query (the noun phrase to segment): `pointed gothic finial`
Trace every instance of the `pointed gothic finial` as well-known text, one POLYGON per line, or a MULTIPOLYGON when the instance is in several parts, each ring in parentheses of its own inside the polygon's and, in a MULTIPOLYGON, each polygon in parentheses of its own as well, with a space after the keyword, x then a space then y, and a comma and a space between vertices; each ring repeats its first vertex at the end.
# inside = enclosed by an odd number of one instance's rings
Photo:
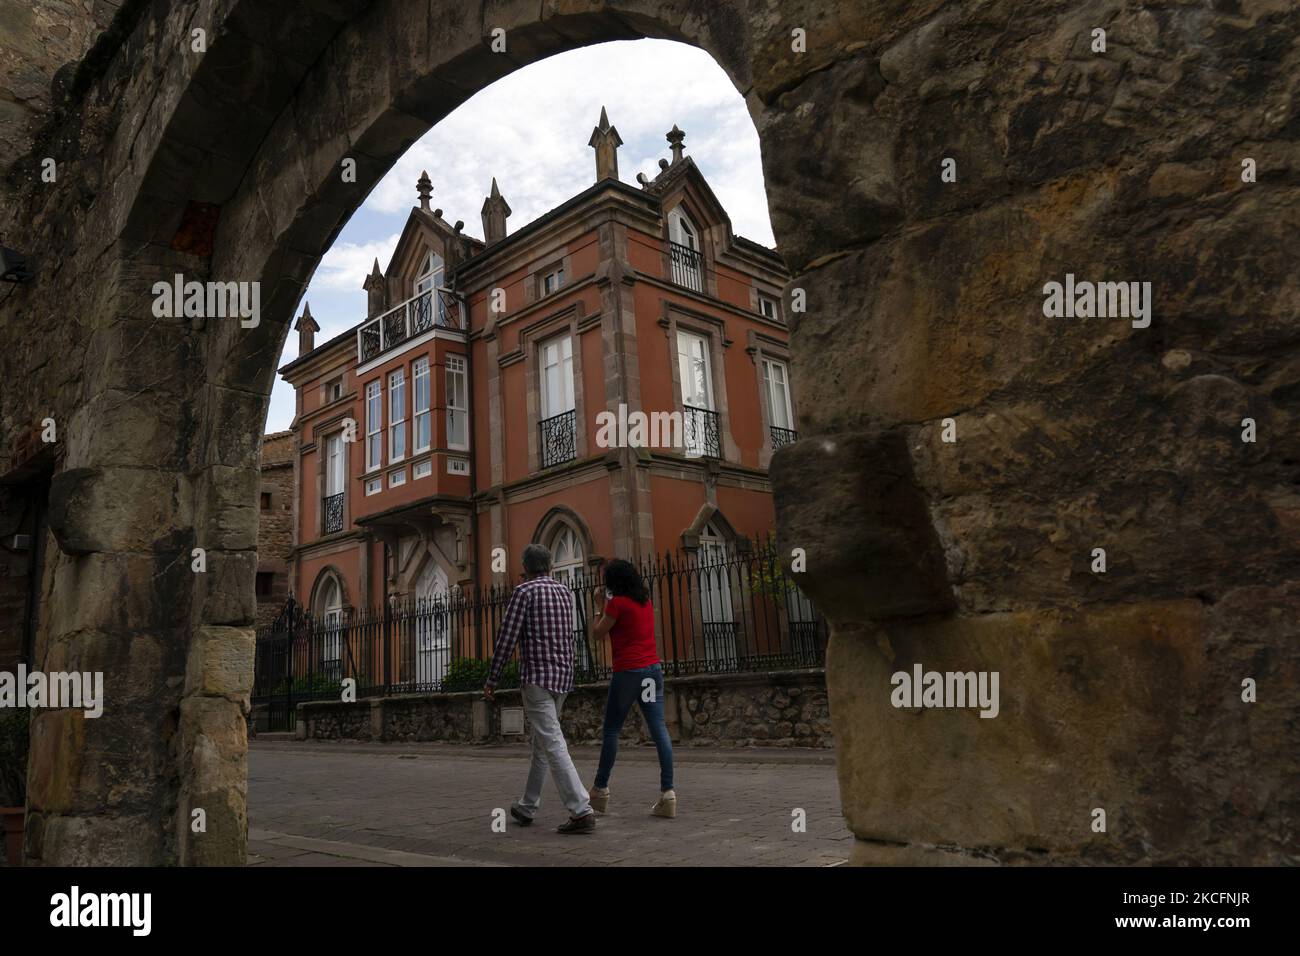
POLYGON ((302 314, 296 322, 295 328, 299 333, 299 355, 305 355, 314 349, 314 334, 321 329, 310 313, 309 303, 305 302, 302 314))
POLYGON ((422 171, 421 175, 417 181, 417 192, 419 199, 421 209, 427 212, 430 210, 430 198, 432 191, 432 183, 428 176, 427 171, 422 171))
POLYGON ((375 258, 372 270, 363 283, 363 288, 368 294, 368 319, 379 315, 385 310, 386 284, 383 274, 380 269, 377 258, 375 258))
POLYGON ((488 245, 506 238, 506 221, 511 213, 511 209, 501 194, 497 182, 493 176, 490 194, 485 200, 481 212, 485 241, 488 245))
POLYGON ((596 178, 598 182, 607 178, 618 179, 617 158, 617 148, 622 145, 622 141, 615 127, 610 126, 605 107, 602 106, 599 123, 593 130, 588 145, 595 149, 596 163, 596 178))
POLYGON ((672 165, 681 161, 683 157, 683 141, 686 134, 674 124, 673 129, 666 134, 666 138, 671 147, 672 153, 672 165))

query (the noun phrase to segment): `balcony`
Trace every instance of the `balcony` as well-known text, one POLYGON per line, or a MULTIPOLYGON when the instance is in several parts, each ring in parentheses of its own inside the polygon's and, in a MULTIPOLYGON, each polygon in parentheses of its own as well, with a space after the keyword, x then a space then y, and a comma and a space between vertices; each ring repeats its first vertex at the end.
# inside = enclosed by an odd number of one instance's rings
POLYGON ((700 252, 685 245, 670 241, 668 245, 671 263, 671 276, 674 283, 698 293, 704 293, 703 274, 704 270, 703 257, 700 252))
POLYGON ((685 405, 683 411, 684 444, 687 457, 721 458, 720 447, 719 419, 717 411, 685 405))
POLYGON ((774 451, 786 445, 792 444, 798 440, 797 431, 791 429, 774 426, 770 427, 771 446, 774 451))
POLYGON ((539 421, 541 467, 546 468, 563 463, 576 458, 576 411, 572 410, 539 421))
POLYGON ((462 330, 454 316, 449 313, 441 295, 433 289, 418 294, 359 327, 357 333, 358 364, 363 364, 434 328, 462 330))
POLYGON ((336 533, 343 530, 344 522, 344 493, 339 493, 322 499, 322 534, 336 533))

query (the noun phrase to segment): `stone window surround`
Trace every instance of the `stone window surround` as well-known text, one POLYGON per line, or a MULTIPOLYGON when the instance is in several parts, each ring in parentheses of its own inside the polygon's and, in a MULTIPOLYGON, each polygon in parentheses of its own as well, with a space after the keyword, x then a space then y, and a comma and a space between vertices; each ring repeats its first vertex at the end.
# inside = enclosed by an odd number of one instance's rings
POLYGON ((339 589, 340 601, 340 609, 345 620, 350 617, 353 609, 348 590, 346 578, 334 564, 328 564, 318 572, 312 585, 307 606, 308 613, 314 617, 318 616, 323 612, 317 606, 324 585, 327 580, 333 579, 339 589))
POLYGON ((567 333, 572 341, 575 420, 575 458, 581 460, 588 454, 580 323, 583 317, 576 301, 559 311, 532 324, 519 332, 519 351, 525 358, 525 388, 527 404, 528 452, 528 474, 540 472, 540 442, 538 430, 541 402, 540 345, 567 333))
POLYGON ((538 267, 532 271, 529 282, 524 283, 528 294, 524 307, 537 301, 557 294, 568 287, 572 274, 570 261, 572 257, 566 252, 560 256, 546 260, 544 265, 538 267), (563 270, 564 280, 561 285, 548 294, 544 288, 544 280, 547 275, 558 270, 563 270))
POLYGON ((769 406, 769 392, 764 374, 763 359, 769 359, 782 362, 787 371, 786 386, 790 402, 793 427, 797 402, 791 378, 791 360, 788 344, 751 329, 747 333, 748 341, 746 349, 754 366, 762 429, 762 441, 759 454, 759 467, 768 468, 774 451, 771 434, 771 414, 769 406))
POLYGON ((669 244, 671 240, 669 225, 669 214, 680 206, 696 229, 700 247, 702 280, 704 288, 702 294, 714 299, 718 299, 717 280, 715 262, 710 235, 712 228, 698 213, 685 193, 679 193, 673 203, 662 207, 661 235, 663 242, 662 256, 663 278, 675 288, 681 288, 672 282, 672 264, 669 244))
MULTIPOLYGON (((312 447, 316 452, 315 485, 316 513, 315 538, 323 538, 324 514, 321 504, 324 498, 327 439, 335 434, 340 434, 345 431, 349 416, 342 415, 317 424, 312 429, 312 447)), ((352 495, 348 493, 350 465, 350 456, 347 451, 349 442, 343 441, 343 465, 344 471, 342 484, 344 497, 343 508, 343 527, 345 532, 350 526, 350 510, 352 495)))
POLYGON ((718 416, 721 460, 725 462, 740 462, 739 452, 731 434, 727 383, 723 351, 733 343, 726 335, 725 320, 692 310, 677 303, 663 299, 663 314, 658 323, 664 328, 671 374, 674 410, 685 416, 678 351, 678 329, 704 337, 708 345, 714 404, 718 416))
POLYGON ((777 314, 774 319, 767 319, 785 326, 785 305, 782 290, 768 285, 755 280, 750 287, 750 298, 752 311, 766 319, 767 318, 761 310, 760 297, 767 298, 776 303, 777 314))
POLYGON ((576 510, 566 505, 556 505, 547 511, 535 528, 531 541, 550 548, 550 543, 562 528, 569 528, 575 535, 583 550, 585 564, 589 573, 593 573, 604 563, 605 558, 596 554, 594 547, 594 539, 586 522, 576 510))

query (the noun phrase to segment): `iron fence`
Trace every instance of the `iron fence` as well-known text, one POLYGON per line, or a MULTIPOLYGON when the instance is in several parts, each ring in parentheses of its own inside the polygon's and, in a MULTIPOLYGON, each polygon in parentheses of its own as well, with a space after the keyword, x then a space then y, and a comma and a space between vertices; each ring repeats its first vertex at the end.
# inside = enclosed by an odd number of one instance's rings
MULTIPOLYGON (((482 687, 511 588, 493 586, 392 603, 383 608, 353 610, 316 618, 291 599, 275 623, 257 632, 253 702, 259 708, 259 730, 291 729, 296 704, 306 700, 339 699, 346 678, 354 681, 357 698, 408 694, 476 690, 482 687)), ((660 656, 668 675, 751 672, 822 666, 827 633, 825 620, 785 571, 774 547, 769 543, 754 549, 724 554, 709 550, 663 555, 639 563, 650 593, 660 656)), ((572 591, 575 682, 584 684, 608 679, 613 669, 609 640, 596 640, 591 631, 607 598, 600 568, 575 573, 563 572, 560 578, 572 591)), ((501 686, 517 684, 517 650, 501 686)))

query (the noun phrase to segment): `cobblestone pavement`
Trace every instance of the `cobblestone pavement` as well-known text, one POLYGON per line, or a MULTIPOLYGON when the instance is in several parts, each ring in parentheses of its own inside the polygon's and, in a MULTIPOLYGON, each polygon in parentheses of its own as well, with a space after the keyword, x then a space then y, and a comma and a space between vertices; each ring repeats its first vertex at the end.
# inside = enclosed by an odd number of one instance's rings
MULTIPOLYGON (((256 740, 249 743, 249 865, 275 866, 668 865, 838 865, 848 859, 852 837, 841 817, 833 754, 823 751, 805 752, 688 748, 676 752, 677 819, 654 818, 647 812, 657 795, 658 769, 653 748, 624 747, 610 783, 614 800, 593 835, 563 836, 553 830, 566 816, 552 781, 548 781, 537 822, 525 829, 510 821, 504 833, 492 831, 493 810, 507 810, 523 789, 529 754, 523 746, 477 747, 431 744, 355 744, 256 740), (795 808, 806 813, 806 833, 792 831, 795 808)), ((589 787, 599 754, 595 747, 576 747, 572 754, 589 787)))

